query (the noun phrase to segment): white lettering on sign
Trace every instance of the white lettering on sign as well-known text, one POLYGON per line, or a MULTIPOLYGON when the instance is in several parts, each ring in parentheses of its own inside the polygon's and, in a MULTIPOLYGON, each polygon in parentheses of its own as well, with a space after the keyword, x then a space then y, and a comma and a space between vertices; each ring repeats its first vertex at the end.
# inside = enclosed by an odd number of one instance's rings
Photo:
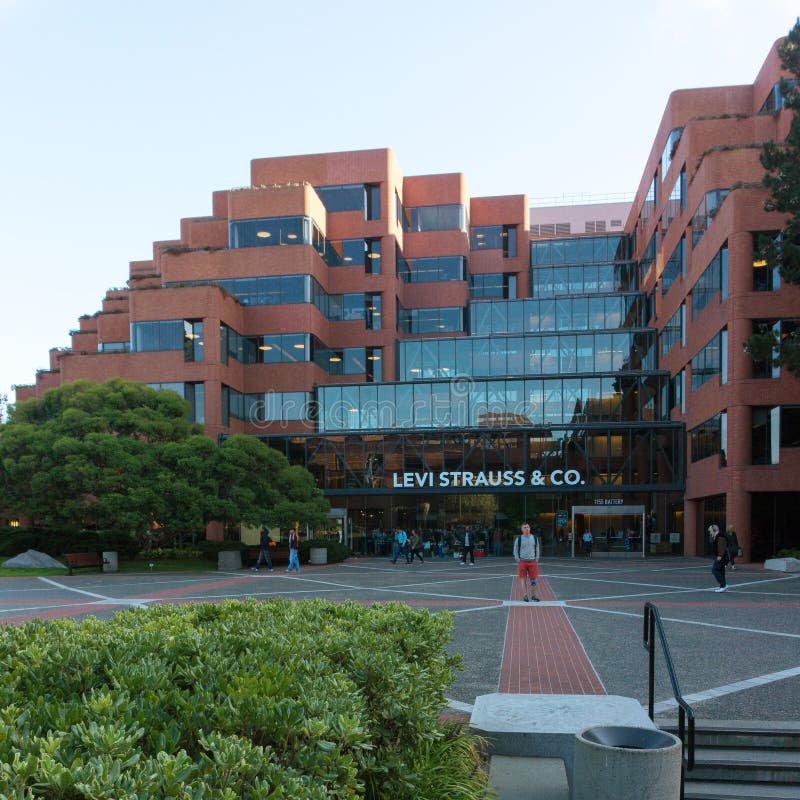
POLYGON ((469 471, 414 472, 392 473, 392 488, 398 489, 443 488, 490 488, 536 486, 576 486, 585 484, 582 474, 578 470, 571 469, 567 470, 555 470, 548 474, 536 469, 529 474, 522 470, 505 470, 473 472, 469 471))

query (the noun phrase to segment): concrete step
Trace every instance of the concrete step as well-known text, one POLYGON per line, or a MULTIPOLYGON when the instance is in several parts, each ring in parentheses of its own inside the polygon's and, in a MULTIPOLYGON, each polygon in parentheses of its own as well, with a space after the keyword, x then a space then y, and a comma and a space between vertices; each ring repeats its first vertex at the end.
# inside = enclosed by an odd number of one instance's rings
POLYGON ((696 747, 694 769, 686 774, 687 778, 696 781, 714 781, 777 784, 800 784, 800 752, 783 749, 773 750, 759 749, 755 750, 745 749, 696 747))
POLYGON ((728 783, 697 781, 686 781, 685 786, 685 800, 800 800, 800 786, 794 785, 767 785, 759 783, 728 783))
POLYGON ((568 781, 563 760, 556 758, 511 756, 493 755, 490 760, 489 773, 489 785, 495 791, 496 800, 569 800, 570 796, 568 781))
MULTIPOLYGON (((751 749, 767 748, 772 749, 783 748, 800 749, 800 723, 793 722, 741 721, 728 720, 716 721, 697 720, 695 724, 695 746, 728 747, 739 747, 751 749)), ((677 723, 673 720, 655 720, 661 729, 677 735, 677 723)))
MULTIPOLYGON (((685 795, 688 800, 692 798, 707 800, 800 800, 800 723, 791 722, 724 720, 697 720, 695 727, 695 767, 685 775, 685 795)), ((677 722, 672 720, 658 720, 660 728, 677 735, 677 722)))

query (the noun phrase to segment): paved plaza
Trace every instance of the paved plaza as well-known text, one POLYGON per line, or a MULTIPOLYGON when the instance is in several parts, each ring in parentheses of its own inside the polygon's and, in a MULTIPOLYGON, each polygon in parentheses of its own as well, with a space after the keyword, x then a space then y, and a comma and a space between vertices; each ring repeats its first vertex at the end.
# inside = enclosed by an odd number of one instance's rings
MULTIPOLYGON (((397 601, 434 612, 454 612, 452 651, 463 655, 463 667, 447 694, 455 711, 469 712, 477 696, 496 692, 601 695, 622 695, 647 703, 647 655, 642 645, 644 603, 651 600, 660 609, 681 688, 700 719, 797 720, 800 714, 800 575, 765 571, 762 567, 742 565, 729 575, 730 591, 716 594, 709 561, 697 559, 544 559, 538 589, 540 603, 523 603, 512 558, 477 558, 475 566, 464 566, 453 559, 434 559, 412 565, 383 558, 360 558, 326 566, 305 566, 299 573, 242 571, 171 574, 163 563, 151 573, 79 573, 72 576, 0 578, 0 624, 17 624, 34 619, 108 617, 120 610, 167 603, 218 602, 226 599, 315 598, 366 603, 397 601)), ((663 719, 676 714, 662 659, 657 655, 656 713, 663 719)))

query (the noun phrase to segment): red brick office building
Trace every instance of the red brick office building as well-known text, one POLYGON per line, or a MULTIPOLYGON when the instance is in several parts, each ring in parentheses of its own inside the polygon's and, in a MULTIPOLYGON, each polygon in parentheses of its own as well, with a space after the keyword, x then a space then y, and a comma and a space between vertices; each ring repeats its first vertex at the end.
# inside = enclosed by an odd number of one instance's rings
POLYGON ((677 91, 671 95, 628 217, 576 226, 531 224, 527 196, 469 197, 465 175, 403 176, 391 149, 254 160, 249 187, 213 193, 211 216, 182 219, 179 240, 155 243, 152 261, 131 263, 127 288, 108 290, 101 311, 81 318, 69 349, 50 351, 50 369, 37 373, 35 385, 16 387, 19 401, 67 381, 118 376, 181 392, 211 438, 242 432, 258 436, 313 472, 353 541, 366 550, 371 530, 397 525, 439 528, 464 519, 458 499, 481 492, 496 496, 496 526, 509 517, 502 509, 516 495, 540 521, 552 553, 571 547, 565 531, 592 529, 608 548, 702 555, 708 523, 735 524, 746 557, 763 558, 799 540, 789 510, 800 505, 800 385, 795 377, 745 356, 742 345, 755 329, 790 330, 800 315, 800 288, 783 286, 754 256, 754 236, 781 228, 782 218, 763 211, 759 143, 786 137, 790 120, 777 91, 781 66, 774 46, 753 85, 677 91))

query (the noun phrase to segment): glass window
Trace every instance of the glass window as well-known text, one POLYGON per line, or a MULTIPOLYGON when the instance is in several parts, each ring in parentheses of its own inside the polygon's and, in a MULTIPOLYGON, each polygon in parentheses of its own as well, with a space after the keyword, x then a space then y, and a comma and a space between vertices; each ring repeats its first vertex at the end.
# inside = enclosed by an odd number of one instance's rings
POLYGON ((396 427, 397 423, 395 386, 391 385, 387 386, 382 385, 378 387, 378 428, 391 428, 396 427))
POLYGON ((656 174, 652 179, 643 203, 641 213, 641 217, 642 227, 644 227, 649 219, 655 211, 658 193, 658 175, 656 174))
POLYGON ((98 342, 98 352, 128 352, 130 348, 130 343, 126 341, 121 342, 98 342))
POLYGON ((444 256, 440 257, 433 257, 402 260, 402 267, 398 264, 398 272, 402 280, 407 283, 418 283, 456 281, 461 281, 465 279, 465 259, 461 256, 444 256))
POLYGON ((691 461, 695 462, 714 455, 723 455, 722 426, 722 415, 718 414, 702 423, 690 431, 691 461))
POLYGON ((432 423, 431 408, 431 385, 426 383, 413 384, 414 408, 414 425, 418 427, 430 427, 432 423))
POLYGON ((398 428, 407 428, 413 426, 413 384, 399 384, 395 387, 396 393, 396 423, 398 428))
POLYGON ((683 132, 683 127, 678 127, 669 132, 661 157, 661 170, 662 180, 666 175, 678 146, 683 132))
POLYGON ((494 225, 492 226, 481 226, 472 228, 471 237, 471 250, 503 249, 503 257, 515 257, 517 253, 516 225, 494 225))
POLYGON ((507 348, 507 374, 512 375, 523 375, 525 372, 525 358, 524 339, 521 337, 510 337, 506 340, 507 348))
POLYGON ((705 194, 694 214, 691 221, 692 231, 692 247, 695 248, 700 241, 716 215, 725 198, 731 190, 727 189, 715 189, 705 194))
POLYGON ((721 334, 717 333, 692 359, 691 364, 692 375, 691 384, 692 392, 697 389, 714 376, 721 372, 721 334))
POLYGON ((663 297, 669 290, 678 277, 685 277, 686 251, 686 243, 685 236, 683 236, 665 265, 662 272, 661 291, 663 297))
POLYGON ((441 339, 437 341, 439 353, 439 357, 437 377, 453 377, 456 373, 455 339, 441 339))
POLYGON ((184 398, 189 402, 190 410, 189 421, 193 423, 204 424, 205 420, 204 408, 205 404, 204 399, 204 385, 201 381, 194 383, 188 383, 184 384, 184 398))
MULTIPOLYGON (((515 280, 515 276, 502 273, 484 273, 482 274, 471 274, 469 277, 470 297, 474 299, 489 298, 509 298, 513 296, 510 291, 510 278, 515 280)), ((514 283, 514 293, 516 288, 514 283)))
POLYGON ((492 303, 475 303, 470 305, 470 331, 473 335, 478 334, 487 334, 492 332, 492 303))
POLYGON ((131 323, 131 352, 145 352, 179 350, 184 350, 185 342, 185 320, 162 320, 131 323))
POLYGON ((666 355, 672 348, 677 343, 685 344, 685 305, 682 303, 676 312, 667 323, 661 333, 661 354, 666 355))
POLYGON ((784 79, 775 83, 766 98, 759 111, 760 114, 775 113, 783 108, 785 103, 785 99, 788 93, 798 82, 794 79, 784 79))
POLYGON ((298 216, 287 217, 240 220, 234 220, 229 223, 229 247, 234 249, 250 247, 257 247, 308 244, 312 244, 312 223, 310 217, 298 216))
POLYGON ((643 252, 640 264, 640 284, 643 284, 646 276, 650 268, 655 262, 657 254, 657 232, 654 232, 649 241, 647 246, 643 252))
POLYGON ((466 226, 466 217, 464 205, 458 204, 417 207, 408 209, 410 216, 410 231, 417 232, 447 230, 463 230, 466 226))
POLYGON ((776 291, 781 288, 780 268, 777 263, 772 267, 768 266, 767 254, 773 247, 780 248, 781 232, 762 232, 753 234, 753 291, 776 291))
POLYGON ((795 447, 800 447, 800 406, 796 405, 787 405, 780 408, 780 447, 784 448, 795 447))
POLYGON ((753 407, 752 412, 751 460, 753 464, 779 464, 780 430, 780 407, 753 407))
POLYGON ((459 332, 463 330, 463 309, 459 307, 452 307, 417 309, 405 309, 401 307, 398 316, 398 327, 400 331, 411 334, 459 332))
POLYGON ((366 200, 366 207, 365 216, 367 220, 377 220, 381 218, 380 188, 380 184, 365 184, 366 200))
POLYGON ((727 296, 727 273, 728 255, 727 244, 725 244, 714 257, 697 281, 691 291, 692 307, 692 320, 696 319, 705 308, 711 303, 718 292, 724 300, 727 296))
POLYGON ((481 338, 472 340, 473 360, 473 369, 475 375, 486 376, 490 374, 491 355, 490 350, 490 339, 486 338, 481 338))
POLYGON ((315 187, 315 190, 329 213, 347 211, 365 211, 367 207, 367 187, 363 184, 350 184, 333 186, 315 187))

